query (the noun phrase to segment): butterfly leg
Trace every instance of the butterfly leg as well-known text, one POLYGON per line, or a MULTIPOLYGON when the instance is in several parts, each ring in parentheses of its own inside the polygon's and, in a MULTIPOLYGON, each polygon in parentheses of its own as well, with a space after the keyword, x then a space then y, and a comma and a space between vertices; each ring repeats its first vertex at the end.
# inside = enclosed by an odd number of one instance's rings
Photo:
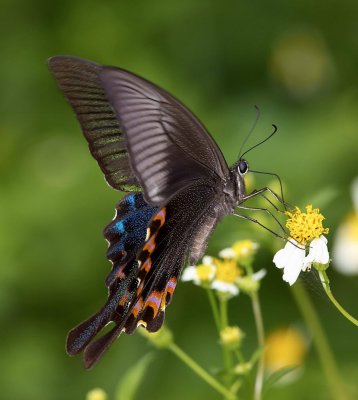
POLYGON ((264 195, 265 192, 269 192, 276 200, 285 206, 288 204, 276 193, 271 189, 268 187, 264 187, 258 190, 253 190, 253 192, 248 195, 244 196, 240 198, 240 203, 241 203, 249 199, 261 195, 259 196, 263 196, 266 198, 264 195))
POLYGON ((273 201, 272 201, 266 196, 262 193, 261 192, 261 197, 271 205, 275 210, 277 212, 284 214, 285 212, 281 210, 275 205, 273 201))
POLYGON ((271 211, 265 208, 257 207, 251 207, 240 205, 237 208, 245 210, 256 211, 263 211, 265 212, 273 218, 279 226, 284 233, 285 235, 286 233, 286 232, 284 228, 278 219, 273 214, 271 211))
POLYGON ((285 241, 288 241, 288 238, 284 237, 277 233, 272 230, 264 225, 256 219, 253 218, 245 215, 239 214, 234 213, 233 215, 240 218, 250 221, 257 224, 274 235, 275 236, 285 241))

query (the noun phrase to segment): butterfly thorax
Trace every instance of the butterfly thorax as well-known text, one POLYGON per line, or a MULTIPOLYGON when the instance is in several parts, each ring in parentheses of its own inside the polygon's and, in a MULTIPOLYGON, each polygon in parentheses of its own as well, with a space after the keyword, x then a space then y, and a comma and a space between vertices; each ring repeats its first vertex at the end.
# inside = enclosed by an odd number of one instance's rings
POLYGON ((236 163, 230 168, 228 177, 226 180, 224 188, 226 211, 227 215, 233 213, 235 209, 239 204, 243 202, 246 196, 246 191, 244 177, 238 170, 237 163, 236 163))

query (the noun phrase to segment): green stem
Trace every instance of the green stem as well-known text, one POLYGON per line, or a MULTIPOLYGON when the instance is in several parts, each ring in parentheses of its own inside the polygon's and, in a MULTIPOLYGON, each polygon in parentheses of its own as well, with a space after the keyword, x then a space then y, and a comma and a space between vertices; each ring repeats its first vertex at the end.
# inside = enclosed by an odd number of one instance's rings
POLYGON ((355 325, 358 326, 358 320, 356 319, 347 312, 338 302, 333 295, 330 287, 329 280, 328 275, 327 277, 326 271, 319 271, 319 274, 321 282, 327 295, 331 301, 341 314, 351 322, 355 325))
POLYGON ((324 331, 312 303, 303 286, 298 283, 292 286, 292 292, 298 307, 312 335, 313 339, 323 370, 325 374, 327 383, 330 389, 331 397, 337 400, 345 400, 348 398, 346 394, 345 389, 337 369, 334 358, 324 331))
POLYGON ((209 300, 212 310, 215 323, 217 329, 220 334, 220 316, 217 301, 213 292, 211 289, 207 289, 207 292, 209 300))
MULTIPOLYGON (((259 299, 258 292, 253 292, 250 297, 251 297, 253 311, 255 322, 257 334, 258 342, 259 346, 263 349, 265 345, 265 335, 264 330, 263 319, 259 299)), ((259 358, 256 375, 255 381, 254 400, 260 400, 262 395, 262 391, 264 378, 264 351, 262 351, 259 358)))
MULTIPOLYGON (((224 367, 226 374, 226 384, 229 386, 231 382, 230 376, 229 375, 231 371, 232 366, 230 350, 223 344, 221 346, 223 355, 224 367)), ((228 325, 228 300, 226 299, 221 299, 219 300, 220 308, 220 315, 221 327, 221 331, 225 329, 228 325)))
POLYGON ((246 365, 246 361, 245 358, 240 350, 236 350, 235 353, 238 360, 240 364, 244 365, 245 363, 246 365))
POLYGON ((200 377, 209 385, 225 397, 225 399, 233 400, 237 399, 235 395, 229 391, 211 375, 199 365, 188 355, 180 348, 174 343, 171 343, 168 348, 170 350, 182 361, 194 372, 200 377))
POLYGON ((228 325, 228 309, 227 304, 228 306, 228 301, 225 299, 220 299, 220 308, 221 326, 221 330, 227 327, 228 325))

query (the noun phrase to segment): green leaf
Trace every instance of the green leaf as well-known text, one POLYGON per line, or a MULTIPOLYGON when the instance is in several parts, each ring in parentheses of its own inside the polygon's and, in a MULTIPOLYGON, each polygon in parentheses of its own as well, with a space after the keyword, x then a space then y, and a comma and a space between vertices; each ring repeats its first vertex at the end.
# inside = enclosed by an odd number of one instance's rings
POLYGON ((282 378, 290 373, 294 370, 298 368, 297 366, 292 366, 294 367, 285 367, 278 370, 269 375, 265 380, 263 388, 263 392, 265 395, 267 391, 282 378))
POLYGON ((137 391, 143 379, 148 367, 150 363, 154 358, 153 353, 148 353, 143 357, 134 365, 126 371, 119 383, 115 391, 114 400, 134 400, 137 391))

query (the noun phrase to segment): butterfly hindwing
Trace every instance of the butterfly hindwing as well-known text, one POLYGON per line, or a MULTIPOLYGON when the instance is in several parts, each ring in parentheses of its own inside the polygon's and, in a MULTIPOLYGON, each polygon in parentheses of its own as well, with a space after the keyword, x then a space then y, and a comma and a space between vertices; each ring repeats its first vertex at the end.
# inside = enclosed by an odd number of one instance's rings
POLYGON ((122 199, 117 206, 115 218, 104 230, 104 235, 109 244, 107 256, 112 263, 112 270, 108 276, 106 281, 109 291, 109 296, 106 305, 98 312, 93 316, 76 327, 70 332, 67 342, 67 352, 72 355, 80 352, 105 325, 110 321, 114 319, 114 313, 120 315, 130 301, 130 298, 134 296, 136 288, 136 281, 138 270, 138 263, 135 258, 137 252, 144 243, 148 224, 151 218, 157 210, 157 207, 149 206, 143 199, 141 193, 131 193, 122 199))
MULTIPOLYGON (((102 356, 105 351, 122 332, 131 333, 140 325, 144 326, 147 330, 153 332, 158 330, 163 325, 165 314, 165 309, 171 300, 184 263, 190 258, 190 244, 196 240, 199 230, 199 226, 205 222, 214 209, 215 192, 204 183, 194 188, 188 188, 171 200, 168 204, 154 214, 148 226, 146 240, 136 257, 137 267, 127 272, 135 271, 135 279, 132 279, 127 291, 119 300, 111 319, 115 324, 111 331, 96 340, 86 343, 85 354, 85 366, 90 367, 102 356)), ((120 287, 123 277, 118 276, 111 288, 111 293, 116 293, 113 288, 120 287)), ((211 233, 207 231, 206 236, 211 233)))
POLYGON ((135 257, 138 250, 144 242, 146 235, 147 227, 150 220, 158 208, 148 205, 144 200, 141 193, 131 193, 121 200, 116 209, 116 215, 112 222, 104 229, 104 236, 109 244, 107 252, 107 258, 113 263, 112 271, 108 276, 106 282, 109 288, 112 282, 120 272, 120 268, 130 260, 135 257))
MULTIPOLYGON (((152 219, 148 229, 148 235, 147 240, 137 258, 141 266, 138 274, 139 282, 134 308, 125 325, 125 331, 130 334, 139 325, 144 325, 150 332, 159 329, 164 319, 165 308, 170 302, 183 266, 187 260, 195 263, 205 249, 206 243, 211 230, 208 230, 204 235, 200 230, 200 226, 210 220, 214 207, 215 192, 203 183, 196 187, 192 187, 185 190, 170 201, 167 206, 156 213, 152 219), (199 253, 191 254, 191 244, 197 240, 199 234, 203 245, 199 253)), ((216 221, 221 217, 217 216, 216 221)))

